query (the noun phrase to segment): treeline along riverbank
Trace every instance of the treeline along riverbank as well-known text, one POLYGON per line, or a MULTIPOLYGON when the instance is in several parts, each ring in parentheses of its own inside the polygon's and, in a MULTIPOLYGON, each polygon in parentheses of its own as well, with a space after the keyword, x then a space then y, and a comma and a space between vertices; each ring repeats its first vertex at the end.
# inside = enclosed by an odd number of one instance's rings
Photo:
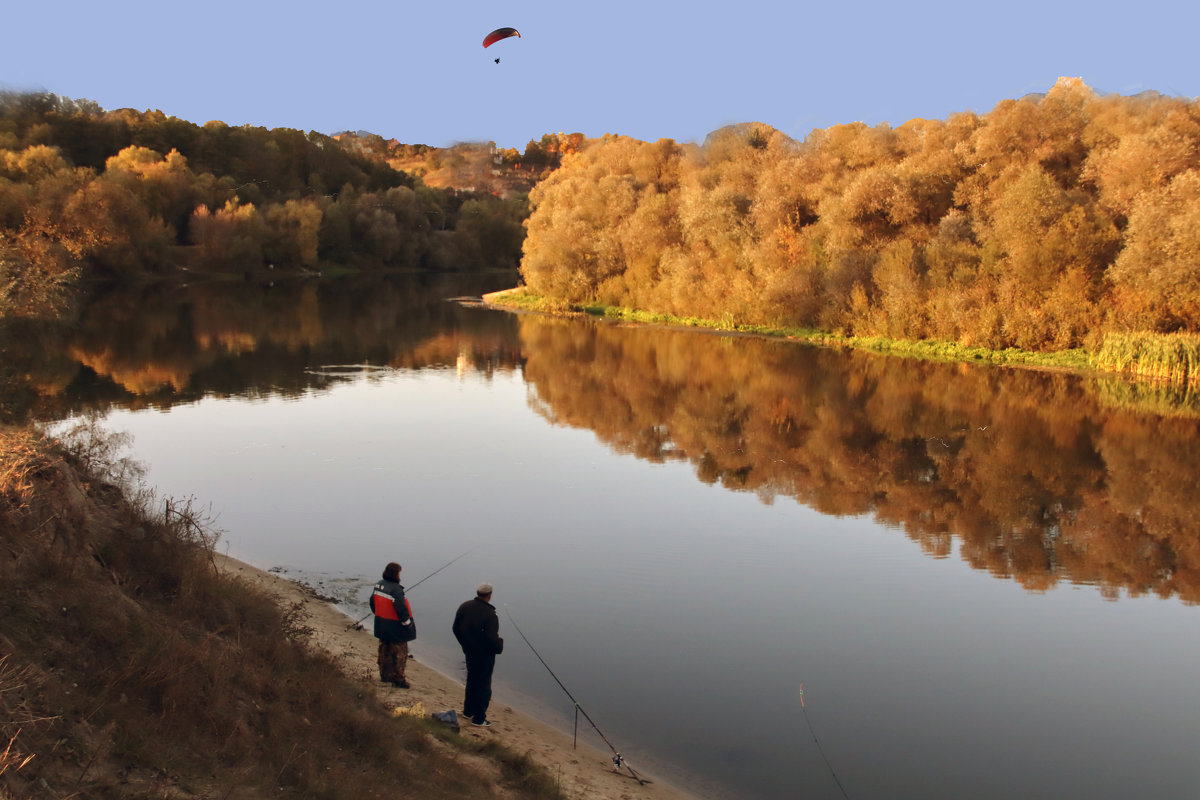
POLYGON ((1188 385, 1200 379, 1200 116, 1196 101, 1154 94, 1100 96, 1077 79, 1061 78, 1046 95, 1003 101, 990 111, 871 127, 857 123, 815 130, 802 143, 759 123, 717 130, 701 145, 621 138, 544 137, 525 151, 423 153, 415 162, 378 137, 344 137, 208 122, 201 126, 155 112, 105 111, 91 103, 42 94, 0 94, 0 315, 54 315, 81 276, 139 277, 210 272, 248 274, 323 269, 400 267, 445 271, 518 266, 529 291, 558 303, 599 305, 739 325, 812 330, 840 336, 1043 353, 1083 349, 1095 367, 1188 385), (542 177, 529 195, 495 190, 504 171, 542 177), (419 172, 452 182, 478 174, 482 191, 425 186, 419 172))
POLYGON ((247 274, 335 268, 399 268, 450 271, 517 267, 527 207, 523 193, 502 199, 490 192, 426 187, 420 179, 356 148, 315 132, 227 125, 214 120, 199 126, 158 112, 105 111, 89 101, 74 101, 50 94, 0 94, 0 315, 54 313, 63 303, 64 290, 87 276, 134 278, 204 272, 247 274))
POLYGON ((700 146, 608 136, 574 155, 533 190, 521 271, 529 292, 564 303, 610 306, 734 323, 813 329, 849 336, 942 341, 968 346, 1041 352, 1080 348, 1105 356, 1099 366, 1195 383, 1200 341, 1200 164, 1200 103, 1151 93, 1131 97, 1098 95, 1077 79, 1061 78, 1046 95, 1003 101, 986 114, 963 112, 942 120, 913 120, 896 128, 855 123, 815 131, 802 143, 757 122, 717 130, 700 146))

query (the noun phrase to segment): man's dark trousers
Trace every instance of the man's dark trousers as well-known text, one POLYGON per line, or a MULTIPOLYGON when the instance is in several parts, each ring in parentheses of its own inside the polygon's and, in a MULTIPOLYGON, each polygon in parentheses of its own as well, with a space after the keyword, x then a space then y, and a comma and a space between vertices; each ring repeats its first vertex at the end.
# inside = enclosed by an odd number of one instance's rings
POLYGON ((466 656, 467 675, 465 693, 464 712, 468 712, 474 722, 481 722, 485 720, 492 693, 491 682, 495 661, 495 654, 486 652, 466 656))

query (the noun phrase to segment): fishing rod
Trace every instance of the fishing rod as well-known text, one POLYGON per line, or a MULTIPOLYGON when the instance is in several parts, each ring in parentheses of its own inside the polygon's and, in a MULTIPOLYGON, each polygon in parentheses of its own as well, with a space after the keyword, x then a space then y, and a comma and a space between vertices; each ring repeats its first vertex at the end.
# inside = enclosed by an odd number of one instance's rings
POLYGON ((512 616, 506 604, 505 612, 514 628, 556 682, 572 702, 576 711, 575 722, 575 735, 577 743, 578 716, 581 712, 583 715, 613 752, 612 760, 615 768, 619 770, 623 766, 641 786, 652 782, 639 776, 625 761, 621 754, 603 733, 541 656, 521 630, 512 616))
MULTIPOLYGON (((439 573, 470 553, 473 550, 468 550, 428 575, 421 579, 405 590, 406 595, 422 583, 439 573)), ((356 629, 368 618, 375 612, 372 611, 357 621, 349 625, 347 629, 356 629)))
POLYGON ((817 737, 811 722, 808 717, 804 700, 804 694, 803 685, 801 682, 800 687, 800 698, 803 715, 815 744, 833 779, 841 792, 843 797, 849 800, 848 795, 827 757, 817 737))

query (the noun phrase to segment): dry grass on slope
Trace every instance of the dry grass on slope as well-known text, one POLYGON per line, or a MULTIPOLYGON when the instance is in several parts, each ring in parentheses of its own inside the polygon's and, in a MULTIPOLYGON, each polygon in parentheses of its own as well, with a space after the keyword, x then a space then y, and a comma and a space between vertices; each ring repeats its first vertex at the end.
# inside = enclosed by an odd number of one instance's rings
POLYGON ((477 768, 426 721, 392 718, 339 671, 330 657, 312 647, 298 609, 281 608, 251 587, 219 575, 212 561, 212 537, 192 507, 169 504, 152 514, 104 475, 109 462, 83 447, 70 454, 29 431, 0 431, 0 639, 0 798, 251 798, 270 797, 558 798, 554 782, 511 753, 486 754, 496 769, 477 768))

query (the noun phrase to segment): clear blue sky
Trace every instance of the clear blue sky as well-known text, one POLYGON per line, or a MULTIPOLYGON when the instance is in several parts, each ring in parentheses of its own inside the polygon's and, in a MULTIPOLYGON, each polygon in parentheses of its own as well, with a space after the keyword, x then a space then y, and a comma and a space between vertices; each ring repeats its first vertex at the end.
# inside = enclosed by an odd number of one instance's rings
POLYGON ((1129 95, 1148 89, 1189 97, 1200 95, 1200 62, 1195 57, 1200 5, 1170 0, 1122 4, 1016 0, 994 4, 945 0, 814 2, 810 0, 576 1, 455 0, 411 1, 215 0, 187 4, 160 0, 38 1, 6 3, 0 52, 0 89, 45 91, 95 101, 105 108, 155 109, 199 124, 209 120, 325 132, 362 129, 405 142, 445 146, 460 141, 489 141, 519 149, 545 132, 622 133, 644 140, 700 141, 710 132, 729 123, 761 121, 801 140, 812 128, 857 121, 898 125, 914 117, 943 118, 956 111, 987 112, 1000 100, 1047 90, 1060 75, 1081 77, 1095 89, 1129 95), (523 36, 482 49, 482 36, 500 25, 517 27, 523 36))

